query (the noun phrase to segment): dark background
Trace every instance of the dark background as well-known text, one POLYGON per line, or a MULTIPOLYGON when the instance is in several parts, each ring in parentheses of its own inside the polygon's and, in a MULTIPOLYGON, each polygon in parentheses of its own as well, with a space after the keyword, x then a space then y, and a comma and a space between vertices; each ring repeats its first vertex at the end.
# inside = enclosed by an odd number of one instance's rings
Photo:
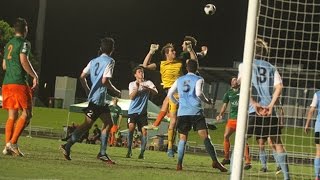
MULTIPOLYGON (((116 41, 116 49, 113 56, 116 61, 116 65, 112 82, 120 89, 127 89, 129 82, 133 80, 131 72, 132 67, 142 62, 149 49, 150 43, 158 43, 162 46, 168 42, 175 43, 177 53, 181 52, 181 44, 185 35, 194 36, 198 41, 198 46, 194 49, 199 50, 202 44, 209 47, 208 55, 200 61, 200 66, 217 67, 231 67, 235 60, 242 61, 247 5, 247 1, 217 1, 195 0, 128 0, 124 1, 114 0, 47 0, 47 6, 46 19, 40 80, 40 94, 53 97, 55 76, 68 76, 77 78, 90 59, 96 57, 99 46, 99 39, 105 36, 112 36, 116 41), (204 14, 203 7, 209 2, 214 4, 217 8, 216 14, 209 16, 204 14), (42 87, 44 83, 49 83, 45 93, 42 87)), ((25 17, 29 24, 29 33, 27 38, 34 46, 39 2, 35 0, 17 0, 5 1, 1 0, 0 13, 0 18, 12 25, 16 17, 25 17)), ((147 78, 152 80, 156 83, 160 82, 159 73, 146 72, 147 78)), ((79 82, 76 97, 83 97, 84 93, 79 82)), ((155 59, 160 60, 160 57, 155 59)))

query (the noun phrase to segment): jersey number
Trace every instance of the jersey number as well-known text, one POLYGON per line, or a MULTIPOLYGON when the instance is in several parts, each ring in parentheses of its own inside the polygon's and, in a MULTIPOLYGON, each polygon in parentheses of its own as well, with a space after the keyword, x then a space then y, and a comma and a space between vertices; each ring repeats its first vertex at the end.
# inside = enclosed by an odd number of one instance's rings
POLYGON ((189 92, 190 90, 190 86, 188 81, 184 81, 183 86, 183 92, 189 92))
POLYGON ((262 67, 258 67, 258 71, 259 75, 257 77, 257 82, 259 83, 263 83, 267 81, 267 79, 266 75, 267 71, 266 68, 262 67))
POLYGON ((99 63, 96 63, 95 66, 95 76, 97 76, 98 75, 99 63))
POLYGON ((8 60, 12 59, 12 57, 11 53, 12 55, 13 45, 10 44, 8 47, 8 53, 7 58, 8 60))

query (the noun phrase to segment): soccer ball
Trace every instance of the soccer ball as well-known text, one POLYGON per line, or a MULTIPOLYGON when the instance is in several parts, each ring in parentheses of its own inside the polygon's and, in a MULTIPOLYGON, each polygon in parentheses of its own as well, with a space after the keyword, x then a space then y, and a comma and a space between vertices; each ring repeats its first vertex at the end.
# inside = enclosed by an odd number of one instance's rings
POLYGON ((215 13, 216 11, 216 7, 212 4, 206 4, 206 7, 205 5, 204 10, 205 14, 210 15, 216 14, 215 13))

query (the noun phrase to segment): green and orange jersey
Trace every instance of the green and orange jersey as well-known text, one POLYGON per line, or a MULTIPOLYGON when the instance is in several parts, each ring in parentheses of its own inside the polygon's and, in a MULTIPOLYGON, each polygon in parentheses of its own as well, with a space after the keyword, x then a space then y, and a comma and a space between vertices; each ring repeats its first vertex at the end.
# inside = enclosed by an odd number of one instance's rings
POLYGON ((235 90, 231 88, 224 94, 223 101, 223 103, 229 103, 230 101, 230 111, 229 118, 232 119, 237 119, 238 110, 238 106, 239 98, 240 89, 237 89, 235 90))
POLYGON ((22 53, 27 55, 25 56, 29 56, 31 47, 30 43, 27 40, 20 36, 14 36, 6 45, 4 51, 4 58, 3 56, 6 65, 6 69, 5 76, 3 82, 3 84, 16 84, 27 85, 28 75, 27 77, 27 72, 24 70, 20 61, 20 54, 22 53))
POLYGON ((159 67, 159 68, 161 76, 163 88, 166 89, 170 88, 173 84, 179 77, 183 75, 183 67, 185 67, 185 63, 181 60, 172 60, 174 61, 163 60, 156 66, 159 67))

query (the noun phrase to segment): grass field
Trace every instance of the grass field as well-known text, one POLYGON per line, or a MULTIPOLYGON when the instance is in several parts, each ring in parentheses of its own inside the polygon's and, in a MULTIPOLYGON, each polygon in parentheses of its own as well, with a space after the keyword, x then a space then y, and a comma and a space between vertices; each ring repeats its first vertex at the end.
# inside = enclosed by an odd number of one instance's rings
MULTIPOLYGON (((184 162, 184 170, 180 172, 175 171, 177 160, 168 158, 164 152, 154 151, 146 151, 145 159, 141 160, 137 158, 140 150, 134 149, 132 159, 125 158, 126 152, 126 148, 112 147, 108 147, 108 152, 112 158, 116 161, 117 165, 107 165, 99 161, 95 157, 99 149, 99 145, 81 144, 74 145, 72 152, 72 161, 68 161, 64 160, 58 148, 61 142, 56 140, 37 138, 28 138, 22 137, 20 141, 20 147, 25 153, 26 157, 15 157, 0 155, 0 162, 1 166, 0 171, 0 179, 179 179, 183 180, 190 179, 228 179, 230 174, 220 172, 211 168, 211 161, 208 155, 202 155, 186 154, 184 162)), ((255 166, 250 170, 245 172, 244 179, 283 179, 281 174, 276 176, 273 171, 265 173, 259 173, 259 166, 255 166)), ((292 172, 294 172, 293 179, 312 179, 311 176, 299 175, 302 172, 310 171, 311 167, 294 166, 290 166, 292 172)), ((274 164, 270 163, 269 166, 270 170, 275 168, 274 164)), ((0 138, 3 139, 3 134, 0 138)))
MULTIPOLYGON (((21 137, 20 144, 21 149, 25 152, 26 156, 22 158, 0 155, 0 179, 104 179, 108 178, 123 179, 217 179, 229 179, 229 173, 221 173, 211 168, 211 159, 205 154, 186 154, 184 162, 184 171, 180 172, 175 171, 177 160, 168 158, 164 152, 154 151, 146 151, 145 160, 138 160, 139 149, 134 149, 132 159, 124 158, 126 154, 126 148, 112 147, 108 148, 108 152, 113 159, 118 163, 112 166, 100 162, 95 157, 99 149, 99 145, 77 144, 72 148, 72 156, 73 160, 69 162, 64 160, 58 148, 62 142, 57 140, 37 138, 31 138, 21 137)), ((62 132, 62 126, 66 124, 68 111, 63 109, 34 108, 33 126, 41 126, 53 128, 56 131, 62 132)), ((312 134, 307 136, 303 135, 302 129, 296 128, 286 128, 283 133, 283 139, 289 152, 304 152, 304 154, 310 154, 310 158, 313 158, 314 148, 312 134), (293 136, 294 133, 299 136, 293 136)), ((258 160, 254 160, 252 169, 244 172, 244 179, 283 179, 282 174, 275 176, 274 171, 276 168, 273 163, 268 163, 269 172, 265 173, 259 173, 260 166, 258 160)), ((291 179, 313 179, 313 164, 301 165, 290 164, 290 172, 293 174, 291 179)), ((210 132, 214 144, 218 144, 222 145, 224 128, 225 124, 218 124, 218 129, 210 132)), ((71 113, 70 122, 81 123, 83 120, 83 114, 77 113, 71 113)), ((195 132, 190 132, 189 141, 194 141, 199 144, 203 144, 195 132)), ((0 124, 4 123, 7 115, 4 110, 0 110, 0 124)), ((249 142, 251 147, 258 148, 252 137, 249 142)), ((4 146, 3 140, 4 136, 0 134, 0 147, 4 146)), ((127 120, 123 120, 121 126, 124 130, 126 121, 127 120)), ((219 157, 221 161, 223 157, 219 157)), ((234 140, 232 139, 232 145, 234 140)))

